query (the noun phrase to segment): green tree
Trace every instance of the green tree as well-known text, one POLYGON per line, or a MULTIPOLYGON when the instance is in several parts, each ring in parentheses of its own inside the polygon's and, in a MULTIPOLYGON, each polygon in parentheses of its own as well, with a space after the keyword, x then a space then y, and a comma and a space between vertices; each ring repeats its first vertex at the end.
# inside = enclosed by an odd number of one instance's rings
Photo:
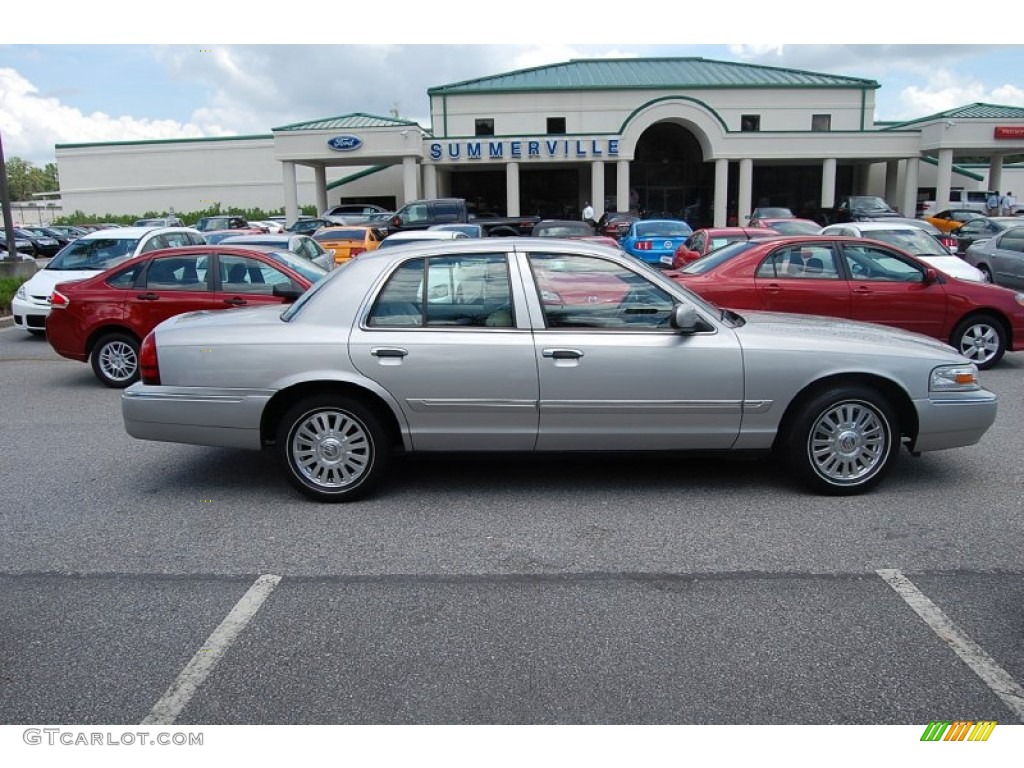
POLYGON ((33 194, 44 192, 54 192, 59 190, 59 185, 57 177, 57 167, 55 163, 50 163, 41 169, 30 162, 17 157, 12 157, 6 160, 6 167, 9 192, 12 201, 20 201, 31 200, 33 194))

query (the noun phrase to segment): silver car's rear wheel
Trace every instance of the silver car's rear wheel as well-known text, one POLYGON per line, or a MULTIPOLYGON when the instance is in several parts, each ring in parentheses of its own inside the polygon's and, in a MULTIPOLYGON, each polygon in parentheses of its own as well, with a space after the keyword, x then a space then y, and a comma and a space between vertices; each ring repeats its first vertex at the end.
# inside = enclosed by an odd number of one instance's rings
POLYGON ((898 452, 899 434, 895 416, 886 400, 877 393, 865 388, 850 386, 826 390, 802 406, 794 415, 787 441, 788 459, 795 474, 813 490, 830 495, 849 495, 864 492, 878 483, 889 469, 898 452))
POLYGON ((358 401, 345 397, 319 396, 304 400, 289 409, 279 425, 277 443, 280 458, 292 484, 306 495, 320 501, 338 502, 352 500, 365 494, 386 470, 389 453, 386 444, 386 434, 374 412, 358 401))

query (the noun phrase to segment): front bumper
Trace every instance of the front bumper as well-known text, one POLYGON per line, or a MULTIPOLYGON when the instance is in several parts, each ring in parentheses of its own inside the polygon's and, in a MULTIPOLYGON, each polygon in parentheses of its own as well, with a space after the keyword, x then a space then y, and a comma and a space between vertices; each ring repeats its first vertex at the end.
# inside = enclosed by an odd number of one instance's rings
POLYGON ((30 330, 45 331, 46 319, 52 309, 48 302, 41 302, 31 299, 26 300, 15 297, 10 304, 15 326, 26 331, 30 330))
POLYGON ((914 401, 919 427, 917 437, 910 449, 916 452, 943 450, 976 444, 995 421, 998 399, 996 395, 986 390, 969 393, 934 394, 932 398, 914 401))

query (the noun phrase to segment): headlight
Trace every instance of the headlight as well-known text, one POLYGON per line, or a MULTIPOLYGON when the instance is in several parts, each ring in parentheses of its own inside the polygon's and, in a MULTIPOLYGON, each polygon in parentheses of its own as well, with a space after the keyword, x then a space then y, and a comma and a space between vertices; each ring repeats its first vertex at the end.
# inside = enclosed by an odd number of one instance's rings
POLYGON ((932 370, 929 389, 933 392, 951 392, 956 391, 961 392, 976 391, 981 389, 977 368, 973 363, 964 365, 944 366, 932 370))
POLYGON ((20 285, 16 292, 16 296, 18 299, 27 300, 27 295, 26 290, 24 284, 20 285))
POLYGON ((1015 295, 1015 299, 1017 303, 1023 306, 1024 306, 1024 293, 1016 293, 1015 295))

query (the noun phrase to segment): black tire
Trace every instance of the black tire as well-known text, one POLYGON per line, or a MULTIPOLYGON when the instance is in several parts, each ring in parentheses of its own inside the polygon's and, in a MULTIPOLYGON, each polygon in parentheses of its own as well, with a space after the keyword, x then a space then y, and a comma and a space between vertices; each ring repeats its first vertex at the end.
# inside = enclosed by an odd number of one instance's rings
POLYGON ((283 415, 277 427, 276 448, 280 462, 290 483, 303 494, 318 501, 331 503, 353 501, 366 495, 388 471, 391 458, 391 448, 385 428, 373 410, 354 398, 340 395, 318 395, 308 397, 291 406, 283 415))
POLYGON ((818 493, 831 496, 853 495, 863 493, 875 487, 889 471, 897 457, 901 443, 900 431, 896 415, 885 397, 868 387, 849 385, 832 387, 815 395, 800 405, 789 423, 783 447, 785 460, 793 473, 804 486, 818 493))
POLYGON ((118 332, 106 335, 99 339, 93 348, 91 355, 91 364, 96 377, 105 385, 112 388, 122 389, 138 381, 140 377, 139 362, 139 341, 133 335, 118 332))
POLYGON ((986 283, 994 284, 994 279, 991 271, 987 264, 979 264, 977 268, 981 271, 986 283))
POLYGON ((991 315, 980 314, 970 316, 962 320, 955 328, 950 339, 950 344, 959 352, 977 365, 980 370, 986 370, 993 367, 1002 359, 1007 347, 1007 333, 1003 324, 991 315))

